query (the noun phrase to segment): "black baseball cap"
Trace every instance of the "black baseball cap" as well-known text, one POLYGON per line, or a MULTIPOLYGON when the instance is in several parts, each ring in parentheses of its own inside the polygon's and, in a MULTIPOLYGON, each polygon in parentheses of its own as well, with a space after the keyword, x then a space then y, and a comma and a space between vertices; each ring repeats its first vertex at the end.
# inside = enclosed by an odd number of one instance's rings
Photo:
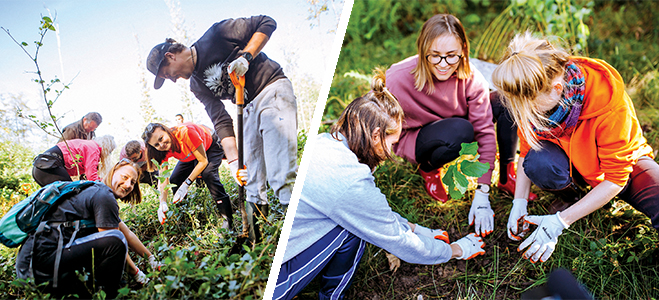
POLYGON ((157 76, 162 63, 165 57, 165 53, 167 53, 169 49, 173 44, 169 42, 165 42, 155 46, 151 51, 148 56, 147 61, 147 69, 156 76, 154 83, 154 88, 159 89, 164 83, 165 79, 157 76))

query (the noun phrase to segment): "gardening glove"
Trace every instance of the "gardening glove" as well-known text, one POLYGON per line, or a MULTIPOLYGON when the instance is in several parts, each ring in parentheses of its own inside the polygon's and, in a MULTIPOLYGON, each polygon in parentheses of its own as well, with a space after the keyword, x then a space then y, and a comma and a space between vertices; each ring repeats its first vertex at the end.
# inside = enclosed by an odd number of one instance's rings
POLYGON ((526 222, 524 222, 524 217, 528 215, 527 208, 528 201, 523 198, 517 198, 513 200, 513 206, 510 212, 509 219, 507 224, 508 234, 509 238, 514 240, 519 241, 528 233, 529 228, 529 224, 526 222))
POLYGON ((441 240, 447 243, 450 243, 448 232, 440 229, 430 229, 422 226, 418 224, 416 224, 414 230, 412 231, 418 235, 422 235, 431 238, 441 240))
POLYGON ((161 224, 164 224, 166 220, 166 212, 168 211, 168 207, 166 202, 162 202, 161 200, 158 210, 158 219, 161 224))
POLYGON ((570 226, 560 217, 559 211, 555 215, 535 216, 528 216, 524 217, 524 222, 538 225, 535 231, 518 247, 518 251, 521 251, 530 245, 528 249, 524 254, 524 258, 529 259, 533 264, 539 260, 543 262, 549 258, 553 252, 557 243, 557 237, 561 234, 563 230, 570 226))
POLYGON ((133 276, 134 280, 142 285, 146 285, 149 281, 149 280, 146 276, 142 271, 138 269, 136 273, 133 276))
POLYGON ((480 190, 476 190, 474 196, 468 217, 469 224, 471 225, 475 224, 475 231, 477 236, 481 236, 483 237, 491 233, 492 233, 494 225, 494 212, 492 209, 488 198, 489 194, 481 192, 480 190))
POLYGON ((471 233, 451 244, 457 244, 462 250, 462 256, 456 258, 456 259, 467 260, 475 257, 479 255, 485 254, 485 250, 483 250, 485 244, 482 240, 482 238, 478 236, 474 233, 471 233))
POLYGON ((189 178, 186 178, 185 182, 179 187, 173 198, 173 203, 175 204, 184 199, 184 198, 188 191, 189 185, 193 183, 192 182, 189 178))
POLYGON ((153 270, 160 270, 162 266, 164 266, 165 265, 157 261, 156 257, 153 255, 152 255, 148 257, 148 260, 150 265, 153 270))
POLYGON ((230 73, 235 72, 235 73, 238 77, 242 76, 246 75, 245 74, 248 70, 249 64, 247 60, 242 56, 240 56, 229 64, 227 71, 230 73))
POLYGON ((229 163, 230 171, 231 174, 234 179, 240 186, 244 186, 246 183, 248 176, 247 168, 245 166, 241 169, 239 169, 238 160, 234 160, 233 162, 229 163))

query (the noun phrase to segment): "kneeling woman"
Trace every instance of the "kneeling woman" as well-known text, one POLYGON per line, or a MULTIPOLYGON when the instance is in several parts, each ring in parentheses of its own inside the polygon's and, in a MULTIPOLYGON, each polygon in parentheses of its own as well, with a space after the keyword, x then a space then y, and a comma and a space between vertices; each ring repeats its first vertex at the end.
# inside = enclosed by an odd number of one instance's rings
POLYGON ((484 253, 482 240, 473 233, 449 245, 446 231, 429 229, 409 222, 391 209, 386 198, 375 185, 372 173, 379 163, 391 157, 391 148, 400 136, 403 111, 394 97, 384 86, 384 74, 379 73, 373 81, 372 86, 373 91, 355 100, 348 105, 331 131, 317 136, 299 201, 274 293, 273 299, 291 299, 319 274, 323 277, 319 299, 342 299, 356 271, 367 242, 384 249, 407 262, 429 265, 443 263, 452 258, 468 259, 484 253))
POLYGON ((72 181, 72 176, 77 176, 81 179, 85 179, 95 181, 100 181, 107 171, 108 166, 107 162, 112 151, 117 147, 113 137, 109 135, 105 135, 91 140, 75 139, 61 142, 36 157, 33 163, 33 168, 32 175, 36 182, 42 187, 56 181, 72 181))
POLYGON ((653 150, 643 136, 631 99, 625 91, 624 83, 619 73, 611 66, 602 60, 570 56, 566 51, 556 48, 547 40, 535 38, 529 33, 516 36, 509 46, 502 62, 493 73, 493 83, 505 97, 504 103, 510 110, 521 132, 521 150, 517 172, 517 185, 508 223, 508 234, 511 239, 519 240, 525 235, 527 227, 517 225, 523 220, 540 226, 519 246, 519 251, 529 247, 524 256, 533 262, 547 260, 551 255, 561 233, 573 223, 600 208, 617 195, 636 209, 650 217, 654 227, 659 229, 659 166, 653 159, 653 150), (527 216, 527 201, 531 182, 542 189, 556 193, 567 202, 577 202, 565 209, 556 208, 557 213, 544 216, 527 216), (581 198, 578 187, 583 181, 594 188, 581 198))
POLYGON ((162 163, 173 157, 179 160, 170 177, 159 184, 160 196, 160 207, 158 211, 158 218, 162 225, 165 221, 168 208, 166 201, 168 196, 166 186, 170 183, 177 185, 171 189, 174 193, 173 203, 180 201, 185 197, 192 182, 201 174, 202 178, 209 190, 212 198, 216 203, 217 209, 224 219, 222 228, 228 229, 232 228, 232 209, 230 199, 219 179, 219 167, 224 156, 224 152, 217 142, 217 136, 211 133, 211 130, 204 126, 185 122, 169 129, 160 123, 150 123, 145 130, 142 137, 147 146, 147 170, 154 170, 155 166, 152 159, 162 163))
MULTIPOLYGON (((74 294, 82 298, 92 298, 88 291, 94 291, 93 287, 104 290, 110 300, 117 295, 117 293, 127 257, 127 246, 141 256, 148 256, 150 261, 155 262, 155 259, 134 234, 119 217, 119 208, 116 199, 135 204, 142 202, 138 183, 139 169, 128 160, 122 160, 112 168, 102 183, 95 183, 71 198, 63 200, 55 209, 44 216, 44 220, 50 227, 37 235, 31 234, 26 240, 18 254, 16 267, 19 278, 27 279, 32 273, 37 284, 49 282, 47 289, 59 297, 74 294), (65 225, 55 227, 55 222, 59 223, 77 220, 94 220, 96 227, 82 228, 73 236, 74 229, 65 225), (79 280, 76 271, 83 272, 91 272, 90 281, 84 283, 79 280), (59 242, 62 246, 61 253, 57 251, 59 242)), ((132 268, 132 273, 140 273, 141 278, 135 278, 144 282, 144 275, 132 268)))

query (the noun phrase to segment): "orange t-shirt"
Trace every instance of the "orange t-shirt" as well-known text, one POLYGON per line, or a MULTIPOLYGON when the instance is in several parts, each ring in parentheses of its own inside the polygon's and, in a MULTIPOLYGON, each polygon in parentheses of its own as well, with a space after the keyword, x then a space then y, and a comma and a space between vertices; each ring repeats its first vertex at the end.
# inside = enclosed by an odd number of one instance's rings
POLYGON ((180 152, 169 151, 164 159, 164 162, 172 156, 182 162, 189 162, 195 160, 196 158, 192 152, 202 144, 204 150, 208 150, 213 142, 211 130, 204 126, 187 122, 178 125, 171 128, 175 138, 178 142, 180 146, 180 152))

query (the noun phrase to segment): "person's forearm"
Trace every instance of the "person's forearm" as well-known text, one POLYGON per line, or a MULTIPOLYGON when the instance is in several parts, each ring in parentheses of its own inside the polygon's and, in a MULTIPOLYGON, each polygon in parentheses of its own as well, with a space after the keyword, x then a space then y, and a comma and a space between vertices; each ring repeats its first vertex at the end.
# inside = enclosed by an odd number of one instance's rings
POLYGON ((134 263, 128 254, 126 254, 126 260, 127 266, 126 270, 130 275, 134 275, 137 274, 138 270, 137 266, 134 263))
POLYGON ((252 57, 256 57, 260 52, 266 44, 268 42, 269 38, 266 34, 259 32, 255 32, 252 36, 248 43, 243 50, 244 52, 248 52, 254 56, 252 57))
POLYGON ((151 252, 147 249, 135 234, 128 228, 124 222, 120 222, 119 228, 124 235, 127 241, 128 245, 131 250, 137 254, 142 257, 146 257, 151 256, 151 252))
POLYGON ((569 225, 600 208, 616 196, 624 188, 607 180, 605 180, 592 189, 588 194, 567 209, 561 212, 560 213, 561 218, 569 225))
POLYGON ((224 138, 220 141, 228 163, 236 159, 238 159, 238 153, 236 141, 236 138, 232 136, 229 136, 224 138))
POLYGON ((515 192, 514 199, 522 198, 528 200, 530 192, 531 183, 532 183, 525 173, 523 166, 524 159, 523 157, 519 157, 517 164, 516 181, 515 188, 515 192))
POLYGON ((159 187, 160 197, 160 202, 166 202, 166 201, 168 194, 166 187, 169 183, 169 177, 166 177, 164 181, 160 183, 158 187, 159 187))

